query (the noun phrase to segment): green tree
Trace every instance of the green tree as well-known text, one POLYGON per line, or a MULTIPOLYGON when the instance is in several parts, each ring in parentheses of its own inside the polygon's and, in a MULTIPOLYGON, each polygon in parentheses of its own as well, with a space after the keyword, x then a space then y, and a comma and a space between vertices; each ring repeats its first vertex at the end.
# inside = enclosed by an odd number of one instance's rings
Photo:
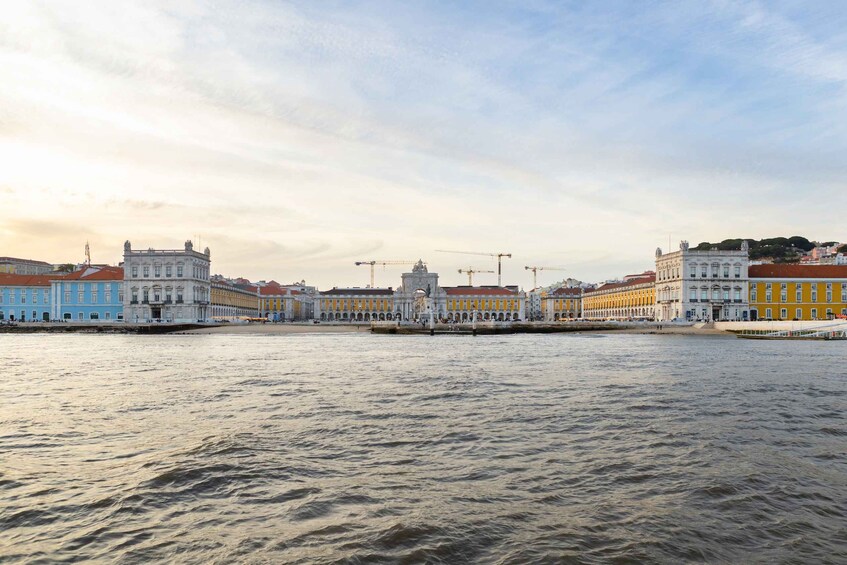
POLYGON ((70 273, 74 271, 75 269, 75 264, 71 264, 67 263, 69 264, 62 264, 56 267, 55 270, 57 272, 66 273, 70 273))

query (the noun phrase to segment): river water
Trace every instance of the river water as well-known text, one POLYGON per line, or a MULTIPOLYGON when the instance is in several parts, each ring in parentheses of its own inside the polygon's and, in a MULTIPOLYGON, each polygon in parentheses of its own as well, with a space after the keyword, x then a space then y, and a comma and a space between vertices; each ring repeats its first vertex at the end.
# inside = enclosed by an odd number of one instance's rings
POLYGON ((847 557, 847 351, 844 342, 762 342, 711 337, 633 335, 379 336, 364 334, 126 336, 120 335, 0 335, 0 562, 90 560, 111 562, 478 563, 846 563, 847 557))

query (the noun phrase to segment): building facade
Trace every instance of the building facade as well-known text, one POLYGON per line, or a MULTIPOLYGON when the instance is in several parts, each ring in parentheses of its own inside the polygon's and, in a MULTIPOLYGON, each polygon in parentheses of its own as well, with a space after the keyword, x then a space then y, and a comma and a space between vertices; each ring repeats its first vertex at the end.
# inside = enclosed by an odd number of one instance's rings
POLYGON ((401 316, 399 312, 395 313, 394 300, 395 291, 390 288, 333 288, 333 289, 319 293, 315 302, 315 318, 324 321, 358 321, 362 322, 400 320, 401 316))
POLYGON ((764 264, 749 266, 750 286, 750 315, 752 320, 762 319, 773 320, 822 320, 847 317, 847 266, 825 265, 764 264))
POLYGON ((582 296, 583 292, 581 288, 560 287, 549 292, 541 292, 541 319, 545 321, 551 321, 570 320, 582 317, 582 296))
POLYGON ((186 241, 184 249, 174 250, 133 250, 129 241, 124 244, 124 319, 129 322, 139 322, 156 321, 190 323, 209 320, 211 316, 210 301, 211 290, 210 275, 210 253, 208 248, 202 253, 193 250, 192 241, 186 241))
POLYGON ((258 287, 242 284, 237 284, 216 274, 210 279, 210 310, 212 319, 219 321, 233 321, 238 319, 259 317, 259 304, 258 287))
POLYGON ((52 275, 28 275, 0 273, 0 320, 4 320, 24 322, 37 321, 51 321, 50 287, 52 275))
POLYGON ((124 275, 123 269, 119 267, 97 266, 83 266, 82 268, 61 278, 53 278, 50 289, 51 303, 51 319, 72 322, 116 322, 123 321, 124 275))
POLYGON ((261 283, 258 288, 260 296, 260 315, 270 321, 276 322, 299 321, 313 319, 315 312, 315 291, 313 287, 307 287, 303 284, 289 285, 282 285, 274 281, 267 283, 261 283))
POLYGON ((472 322, 476 315, 476 321, 520 321, 525 319, 526 296, 517 287, 477 286, 458 286, 443 288, 446 295, 446 315, 442 314, 440 318, 447 322, 472 322))
POLYGON ((681 241, 679 251, 663 254, 661 249, 656 249, 656 308, 655 313, 657 321, 683 320, 688 321, 741 321, 749 319, 748 276, 749 261, 747 241, 743 242, 740 250, 690 250, 687 241, 681 241))
POLYGON ((621 282, 613 282, 604 284, 595 289, 589 290, 584 292, 581 299, 582 317, 591 320, 623 320, 636 319, 653 320, 655 316, 656 292, 656 275, 650 274, 646 276, 632 276, 621 282))
POLYGON ((29 275, 50 274, 53 270, 53 266, 49 263, 33 260, 8 257, 0 257, 0 273, 12 274, 29 275))

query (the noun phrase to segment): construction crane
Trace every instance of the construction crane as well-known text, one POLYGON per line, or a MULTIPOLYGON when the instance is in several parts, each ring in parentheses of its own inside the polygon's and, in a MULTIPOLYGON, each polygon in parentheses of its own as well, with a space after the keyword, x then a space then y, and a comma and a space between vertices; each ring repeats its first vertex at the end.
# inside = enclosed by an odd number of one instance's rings
POLYGON ((466 273, 468 276, 468 285, 473 287, 473 273, 494 273, 494 270, 487 270, 473 269, 471 266, 466 269, 459 269, 458 272, 459 274, 466 273))
POLYGON ((496 253, 474 252, 461 251, 441 250, 435 250, 438 252, 465 254, 473 255, 486 256, 497 258, 498 266, 497 275, 498 273, 498 287, 502 286, 502 282, 501 278, 502 272, 501 262, 503 257, 511 258, 513 254, 509 253, 496 253))
POLYGON ((414 260, 409 261, 395 260, 372 260, 368 261, 356 261, 355 266, 370 265, 370 288, 374 288, 375 277, 374 279, 375 272, 374 271, 375 265, 380 265, 384 266, 389 265, 413 265, 418 262, 414 260))
POLYGON ((533 291, 537 286, 537 271, 545 270, 556 271, 563 271, 567 269, 561 268, 547 267, 535 266, 529 267, 531 266, 525 266, 525 270, 531 270, 533 273, 533 291))

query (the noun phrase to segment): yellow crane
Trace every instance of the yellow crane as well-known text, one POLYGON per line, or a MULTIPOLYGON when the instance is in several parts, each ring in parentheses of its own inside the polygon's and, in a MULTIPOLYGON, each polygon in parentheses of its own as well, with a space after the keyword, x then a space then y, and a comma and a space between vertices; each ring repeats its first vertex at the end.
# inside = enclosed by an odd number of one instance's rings
POLYGON ((374 275, 375 275, 374 271, 375 265, 380 265, 384 266, 389 265, 414 265, 418 262, 415 260, 408 261, 398 260, 371 260, 367 261, 356 261, 355 266, 370 265, 370 288, 374 288, 374 284, 375 280, 374 275))
POLYGON ((497 258, 498 266, 497 275, 498 273, 498 287, 502 286, 502 282, 501 277, 502 273, 501 262, 503 257, 511 258, 513 254, 509 253, 497 253, 475 252, 460 251, 444 250, 436 250, 436 252, 440 252, 472 255, 487 256, 497 258))
POLYGON ((464 273, 468 275, 468 285, 473 287, 473 273, 494 273, 494 270, 487 270, 473 269, 471 266, 466 269, 458 269, 458 273, 460 274, 464 273))
POLYGON ((549 267, 535 266, 529 267, 531 266, 525 266, 525 270, 531 270, 533 273, 533 290, 537 289, 537 271, 545 270, 554 271, 563 271, 567 269, 561 268, 549 267))

